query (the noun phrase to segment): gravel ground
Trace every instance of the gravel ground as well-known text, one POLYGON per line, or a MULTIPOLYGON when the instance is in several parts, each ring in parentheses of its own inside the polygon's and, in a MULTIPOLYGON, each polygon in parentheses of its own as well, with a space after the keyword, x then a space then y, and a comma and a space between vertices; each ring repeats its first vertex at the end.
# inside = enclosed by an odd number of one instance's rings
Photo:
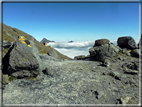
POLYGON ((101 63, 96 61, 92 61, 72 60, 60 60, 50 57, 46 55, 40 55, 41 58, 43 62, 45 69, 47 68, 48 72, 41 73, 39 76, 39 81, 27 79, 18 79, 13 81, 6 85, 5 89, 3 91, 3 103, 6 104, 121 104, 123 100, 120 99, 124 99, 129 96, 130 100, 126 102, 129 104, 138 104, 139 102, 139 75, 137 74, 126 74, 123 69, 122 66, 124 63, 133 61, 137 61, 137 59, 131 59, 129 58, 124 61, 113 59, 115 60, 110 60, 110 62, 109 67, 107 67, 101 66, 101 63))

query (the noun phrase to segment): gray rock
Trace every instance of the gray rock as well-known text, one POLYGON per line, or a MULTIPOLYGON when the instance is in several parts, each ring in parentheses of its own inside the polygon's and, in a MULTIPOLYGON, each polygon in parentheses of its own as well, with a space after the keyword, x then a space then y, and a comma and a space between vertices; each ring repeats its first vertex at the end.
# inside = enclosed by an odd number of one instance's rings
POLYGON ((131 51, 132 56, 139 58, 140 53, 140 49, 135 49, 131 51))
POLYGON ((120 49, 119 47, 113 44, 106 44, 104 45, 103 45, 95 47, 89 49, 90 57, 92 57, 93 60, 103 61, 102 62, 108 57, 112 58, 113 57, 117 55, 120 49))
POLYGON ((133 74, 138 74, 138 71, 137 70, 133 70, 129 69, 124 71, 126 72, 124 73, 133 74))
POLYGON ((5 84, 9 83, 9 81, 10 83, 9 78, 7 74, 2 74, 2 83, 5 84))
POLYGON ((24 42, 25 38, 20 36, 19 35, 18 39, 17 39, 9 50, 8 52, 3 59, 3 65, 2 69, 4 74, 8 74, 18 78, 18 77, 22 78, 21 77, 29 76, 27 77, 31 76, 35 76, 39 74, 42 69, 42 62, 41 62, 37 52, 37 50, 32 43, 30 44, 29 45, 24 42))
POLYGON ((56 75, 57 70, 52 67, 46 67, 44 71, 42 72, 45 74, 53 77, 54 76, 56 75))
POLYGON ((12 45, 11 42, 3 41, 3 46, 4 48, 8 48, 12 45))
POLYGON ((110 62, 108 60, 104 60, 106 61, 102 62, 102 66, 109 67, 110 66, 110 62))
POLYGON ((57 53, 54 49, 52 50, 47 53, 48 55, 53 57, 58 58, 58 54, 57 53))
POLYGON ((124 54, 128 51, 126 50, 128 49, 124 48, 120 50, 122 51, 121 52, 124 54))
POLYGON ((118 59, 123 61, 124 59, 124 57, 120 56, 118 56, 118 59))
POLYGON ((108 44, 110 41, 107 39, 98 39, 100 40, 96 40, 95 43, 94 47, 97 46, 102 46, 100 45, 108 44))
POLYGON ((115 77, 115 79, 121 80, 121 74, 118 72, 114 71, 110 71, 108 74, 113 77, 115 77))
POLYGON ((85 57, 85 55, 81 55, 79 56, 75 56, 74 59, 78 60, 86 58, 85 57))
POLYGON ((55 61, 59 61, 60 59, 55 58, 46 54, 39 54, 39 56, 42 61, 48 60, 52 61, 51 60, 55 61))
POLYGON ((130 52, 126 52, 126 55, 129 56, 131 55, 130 52))
POLYGON ((121 104, 130 104, 134 101, 131 100, 133 100, 131 96, 124 96, 126 97, 121 97, 120 100, 121 104))
POLYGON ((119 37, 117 41, 118 46, 122 48, 132 49, 136 49, 137 48, 135 40, 130 36, 125 36, 127 37, 119 37))
POLYGON ((133 62, 129 63, 125 63, 121 66, 124 68, 128 69, 137 70, 138 72, 139 68, 139 63, 137 62, 133 62))

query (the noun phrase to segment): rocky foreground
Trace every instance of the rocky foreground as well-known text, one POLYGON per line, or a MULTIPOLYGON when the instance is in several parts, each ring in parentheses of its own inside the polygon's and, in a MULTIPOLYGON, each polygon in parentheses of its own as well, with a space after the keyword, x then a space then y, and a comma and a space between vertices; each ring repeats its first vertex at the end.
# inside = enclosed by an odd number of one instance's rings
POLYGON ((96 40, 95 45, 91 48, 89 50, 90 55, 86 57, 78 56, 71 60, 65 59, 58 59, 47 54, 39 54, 34 42, 28 40, 23 36, 19 36, 16 40, 12 45, 3 45, 8 47, 8 51, 2 60, 2 78, 3 100, 3 104, 65 104, 116 104, 114 105, 123 104, 129 104, 140 105, 140 93, 141 73, 139 69, 141 64, 141 60, 139 60, 140 52, 140 48, 136 44, 132 37, 122 37, 118 39, 119 47, 111 43, 106 39, 96 40))
POLYGON ((130 58, 126 55, 125 60, 121 60, 116 58, 112 60, 113 59, 109 59, 109 67, 102 66, 100 62, 96 61, 89 61, 71 60, 67 61, 63 60, 59 60, 51 57, 47 55, 40 55, 40 57, 44 65, 45 66, 49 68, 50 69, 45 71, 39 75, 37 80, 27 79, 17 79, 7 84, 3 91, 3 103, 6 104, 139 104, 139 74, 137 70, 133 70, 138 68, 133 67, 133 69, 129 69, 126 65, 128 64, 132 66, 138 62, 139 61, 135 58, 130 58))

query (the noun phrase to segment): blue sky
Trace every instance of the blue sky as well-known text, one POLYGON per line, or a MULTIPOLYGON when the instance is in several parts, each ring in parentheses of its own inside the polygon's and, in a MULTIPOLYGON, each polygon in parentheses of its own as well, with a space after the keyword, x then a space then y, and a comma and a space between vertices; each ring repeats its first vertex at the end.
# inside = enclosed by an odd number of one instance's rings
POLYGON ((118 37, 125 36, 132 36, 137 42, 139 39, 139 7, 139 3, 3 3, 3 23, 9 26, 17 28, 31 35, 41 42, 42 38, 46 38, 50 40, 59 41, 67 40, 68 41, 70 40, 77 41, 84 40, 82 41, 89 40, 94 40, 104 38, 106 38, 110 40, 117 40, 118 37))

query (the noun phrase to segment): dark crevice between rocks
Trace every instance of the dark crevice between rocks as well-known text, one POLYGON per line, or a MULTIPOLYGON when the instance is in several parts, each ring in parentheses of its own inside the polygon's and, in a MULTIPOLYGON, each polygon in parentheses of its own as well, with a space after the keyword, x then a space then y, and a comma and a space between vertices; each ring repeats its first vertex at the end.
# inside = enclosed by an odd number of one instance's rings
POLYGON ((7 69, 8 71, 8 68, 9 64, 8 66, 9 62, 10 53, 14 47, 14 45, 12 45, 12 46, 9 50, 7 54, 6 54, 2 60, 2 73, 4 74, 8 74, 7 69))
POLYGON ((110 52, 110 44, 108 44, 108 52, 110 52))

